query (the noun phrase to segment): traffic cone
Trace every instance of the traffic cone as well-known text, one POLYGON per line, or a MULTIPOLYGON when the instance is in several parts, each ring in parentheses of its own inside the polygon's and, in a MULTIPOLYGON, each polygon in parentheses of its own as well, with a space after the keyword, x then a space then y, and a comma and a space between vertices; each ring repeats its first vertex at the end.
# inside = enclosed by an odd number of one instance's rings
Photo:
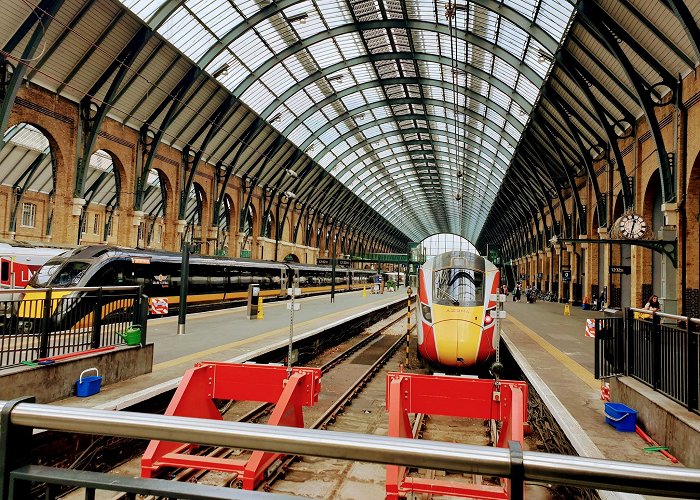
POLYGON ((258 302, 258 306, 257 319, 264 319, 263 301, 263 297, 259 295, 258 302))

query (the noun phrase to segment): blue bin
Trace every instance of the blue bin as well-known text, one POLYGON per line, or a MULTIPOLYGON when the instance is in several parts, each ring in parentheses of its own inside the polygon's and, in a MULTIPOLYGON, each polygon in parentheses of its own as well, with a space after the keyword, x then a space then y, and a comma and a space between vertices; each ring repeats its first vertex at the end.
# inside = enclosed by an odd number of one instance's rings
POLYGON ((624 432, 634 432, 636 428, 637 411, 636 411, 621 403, 606 402, 605 405, 605 421, 619 431, 624 432))
POLYGON ((99 392, 101 387, 102 378, 99 374, 97 368, 90 368, 81 372, 79 379, 76 383, 76 393, 77 397, 89 397, 99 392), (84 377, 85 373, 95 370, 96 376, 90 376, 84 377))

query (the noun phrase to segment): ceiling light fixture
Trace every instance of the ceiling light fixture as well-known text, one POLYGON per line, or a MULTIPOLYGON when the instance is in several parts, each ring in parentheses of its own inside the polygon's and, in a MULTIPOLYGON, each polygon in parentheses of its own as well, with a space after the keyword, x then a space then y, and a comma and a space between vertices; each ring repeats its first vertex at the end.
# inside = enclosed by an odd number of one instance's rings
POLYGON ((269 123, 273 123, 280 122, 282 119, 282 113, 280 112, 278 113, 272 117, 269 123))
POLYGON ((542 49, 538 49, 537 52, 537 61, 540 63, 550 63, 554 61, 554 57, 550 54, 546 52, 542 49))
POLYGON ((327 79, 330 82, 337 81, 341 81, 344 77, 344 75, 342 74, 335 74, 337 75, 328 76, 327 79))
POLYGON ((305 24, 309 17, 308 13, 302 13, 298 14, 288 17, 287 19, 290 24, 292 23, 296 23, 305 24))
POLYGON ((213 78, 217 78, 221 76, 225 76, 228 74, 229 68, 229 63, 225 63, 217 69, 212 73, 213 78))

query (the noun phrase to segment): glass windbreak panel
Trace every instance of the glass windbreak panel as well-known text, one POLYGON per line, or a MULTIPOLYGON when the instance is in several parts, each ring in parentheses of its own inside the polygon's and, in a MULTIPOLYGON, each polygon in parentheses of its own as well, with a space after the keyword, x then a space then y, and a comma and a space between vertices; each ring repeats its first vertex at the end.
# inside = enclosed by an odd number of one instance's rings
POLYGON ((448 268, 435 271, 434 276, 434 285, 433 298, 434 302, 440 305, 455 306, 474 306, 483 304, 484 293, 483 286, 483 280, 484 276, 482 272, 467 269, 453 268, 448 268))

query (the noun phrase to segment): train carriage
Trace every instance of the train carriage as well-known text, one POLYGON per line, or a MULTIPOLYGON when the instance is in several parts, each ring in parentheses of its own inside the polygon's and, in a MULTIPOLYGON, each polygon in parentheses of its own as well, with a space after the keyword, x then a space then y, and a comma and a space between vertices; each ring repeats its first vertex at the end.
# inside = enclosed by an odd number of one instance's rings
POLYGON ((481 256, 469 252, 455 251, 441 254, 427 261, 419 270, 418 347, 420 356, 433 366, 454 369, 479 368, 496 352, 493 344, 496 302, 491 299, 491 295, 497 293, 500 277, 499 269, 481 256))
MULTIPOLYGON (((31 331, 38 320, 42 318, 43 310, 35 306, 45 297, 45 293, 31 290, 41 288, 61 288, 52 292, 52 299, 69 299, 78 307, 79 297, 86 292, 72 289, 89 287, 141 286, 144 294, 152 298, 166 299, 170 313, 178 311, 181 281, 181 253, 157 252, 111 246, 95 245, 78 248, 69 253, 49 260, 32 278, 19 309, 18 317, 24 331, 31 331)), ((269 298, 285 298, 293 278, 302 295, 328 293, 332 286, 332 270, 325 266, 192 255, 190 259, 189 269, 187 306, 210 306, 242 303, 246 300, 249 284, 259 284, 261 296, 269 298)), ((358 289, 370 282, 373 272, 358 270, 336 269, 335 286, 338 292, 358 289)), ((72 328, 64 322, 75 320, 73 315, 56 310, 61 301, 53 300, 52 305, 52 320, 56 328, 72 328)), ((103 317, 118 312, 107 306, 103 311, 103 317)), ((80 326, 89 326, 91 319, 81 319, 80 326)))

